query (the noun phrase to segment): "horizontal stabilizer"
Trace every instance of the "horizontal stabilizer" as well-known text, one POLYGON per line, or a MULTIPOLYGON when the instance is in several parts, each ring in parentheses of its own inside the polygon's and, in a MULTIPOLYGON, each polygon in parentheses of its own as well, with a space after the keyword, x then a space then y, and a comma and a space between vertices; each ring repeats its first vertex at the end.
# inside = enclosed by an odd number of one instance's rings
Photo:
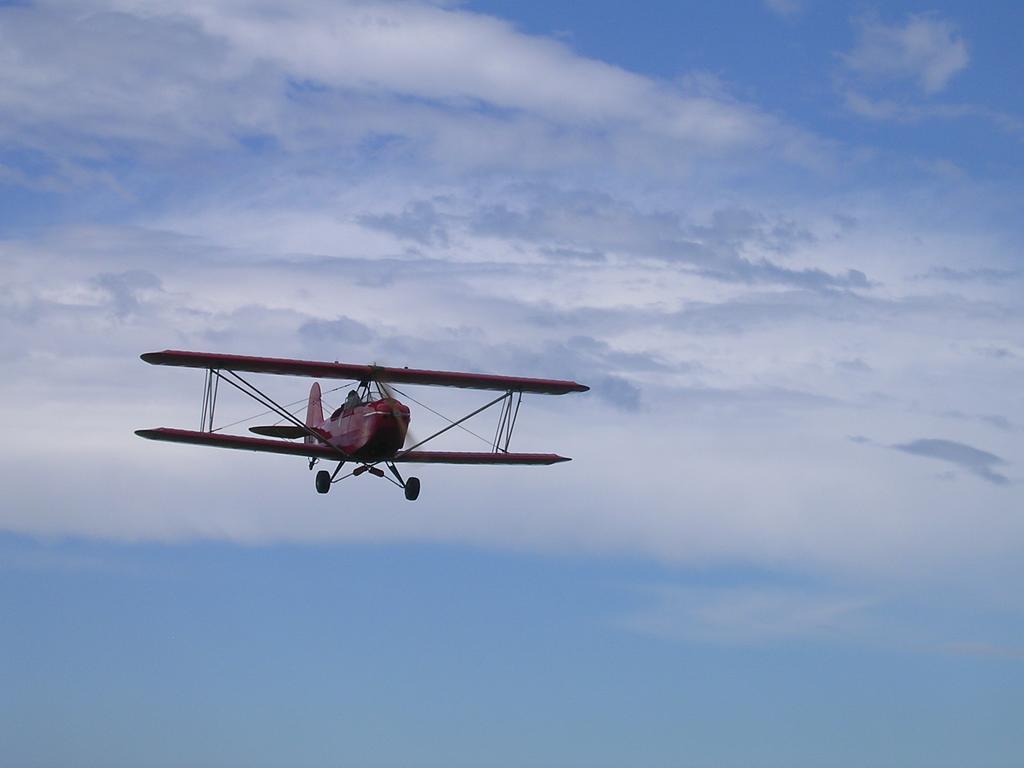
POLYGON ((249 428, 249 431, 259 435, 276 438, 297 439, 304 437, 309 433, 300 426, 280 425, 272 426, 254 426, 249 428))

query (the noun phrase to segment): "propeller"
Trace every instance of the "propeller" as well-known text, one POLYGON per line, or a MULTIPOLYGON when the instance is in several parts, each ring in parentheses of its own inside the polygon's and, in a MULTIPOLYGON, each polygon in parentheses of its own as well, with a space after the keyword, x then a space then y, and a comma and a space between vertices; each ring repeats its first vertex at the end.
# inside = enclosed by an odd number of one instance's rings
MULTIPOLYGON (((400 420, 404 415, 397 405, 398 401, 389 385, 376 372, 378 367, 376 363, 372 363, 371 367, 374 371, 374 380, 382 394, 384 394, 393 415, 396 420, 400 420)), ((415 444, 416 441, 411 429, 407 426, 404 444, 415 444)))

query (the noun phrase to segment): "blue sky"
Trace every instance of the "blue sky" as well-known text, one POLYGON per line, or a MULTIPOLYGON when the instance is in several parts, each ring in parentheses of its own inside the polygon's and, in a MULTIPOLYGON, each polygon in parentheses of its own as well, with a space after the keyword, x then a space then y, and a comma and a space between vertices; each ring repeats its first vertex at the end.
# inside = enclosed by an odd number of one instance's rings
MULTIPOLYGON (((0 758, 15 765, 371 765, 1016 766, 1024 755, 1024 605, 1021 600, 1024 327, 1021 178, 1024 125, 1017 4, 758 2, 717 3, 301 2, 290 4, 81 0, 0 4, 0 349, 6 442, 0 450, 0 758), (201 381, 195 372, 147 368, 137 354, 166 347, 575 378, 593 386, 586 397, 531 398, 521 416, 518 449, 558 451, 575 461, 545 469, 425 468, 416 505, 367 476, 318 497, 300 461, 140 442, 132 429, 197 422, 201 381)), ((417 391, 414 396, 449 414, 477 403, 467 392, 417 391)), ((305 399, 306 382, 277 378, 264 383, 282 401, 305 399)), ((221 399, 221 424, 255 414, 251 403, 221 399)), ((438 422, 413 406, 417 434, 438 422)), ((472 437, 453 435, 447 447, 472 449, 472 437)))

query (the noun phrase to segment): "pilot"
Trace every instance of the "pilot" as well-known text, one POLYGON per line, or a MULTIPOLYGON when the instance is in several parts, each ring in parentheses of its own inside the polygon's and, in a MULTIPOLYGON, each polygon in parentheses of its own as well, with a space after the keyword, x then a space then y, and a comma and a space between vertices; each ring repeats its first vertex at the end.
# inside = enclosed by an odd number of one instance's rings
POLYGON ((349 409, 353 408, 361 403, 360 397, 355 390, 351 390, 348 394, 345 403, 345 408, 349 409))

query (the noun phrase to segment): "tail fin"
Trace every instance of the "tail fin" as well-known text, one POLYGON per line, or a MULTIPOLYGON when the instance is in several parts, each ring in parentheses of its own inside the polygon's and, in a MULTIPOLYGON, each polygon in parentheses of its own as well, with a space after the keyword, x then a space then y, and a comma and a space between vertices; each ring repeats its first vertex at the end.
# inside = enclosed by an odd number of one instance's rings
MULTIPOLYGON (((321 398, 321 390, 318 382, 314 382, 311 387, 309 397, 305 422, 306 426, 317 428, 321 427, 323 420, 323 412, 321 398)), ((310 442, 315 439, 307 435, 305 442, 310 442)))

